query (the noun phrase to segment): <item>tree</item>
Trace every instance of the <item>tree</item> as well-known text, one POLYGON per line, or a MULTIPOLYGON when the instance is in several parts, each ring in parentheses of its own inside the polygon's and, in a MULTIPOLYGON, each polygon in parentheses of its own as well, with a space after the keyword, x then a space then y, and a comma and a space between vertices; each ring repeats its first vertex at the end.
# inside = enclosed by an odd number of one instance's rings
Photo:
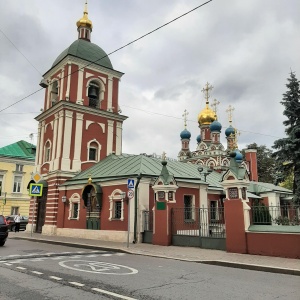
MULTIPOLYGON (((257 165, 258 177, 259 181, 269 183, 273 183, 275 178, 274 168, 275 164, 275 160, 272 156, 272 150, 267 148, 265 145, 262 145, 258 146, 255 142, 248 145, 247 144, 247 149, 256 149, 257 151, 257 165)), ((245 148, 241 151, 243 152, 243 156, 245 157, 245 152, 244 154, 245 148)))
POLYGON ((278 150, 272 154, 276 161, 276 170, 281 175, 278 179, 279 182, 284 180, 292 172, 294 176, 293 185, 294 198, 293 199, 295 203, 300 203, 300 93, 299 82, 294 72, 291 72, 286 85, 287 87, 287 92, 283 96, 281 103, 284 107, 283 114, 288 118, 283 123, 285 126, 286 137, 275 141, 273 147, 273 148, 278 150))

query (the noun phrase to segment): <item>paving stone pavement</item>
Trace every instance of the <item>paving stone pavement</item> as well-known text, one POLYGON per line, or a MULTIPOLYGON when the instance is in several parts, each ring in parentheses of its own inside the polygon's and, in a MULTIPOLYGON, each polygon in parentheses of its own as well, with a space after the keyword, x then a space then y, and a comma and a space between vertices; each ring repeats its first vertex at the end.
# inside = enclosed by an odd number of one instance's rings
POLYGON ((142 255, 173 259, 185 261, 189 261, 236 268, 257 270, 262 271, 295 275, 300 276, 300 259, 294 259, 277 257, 254 255, 230 253, 225 251, 205 249, 194 247, 164 246, 155 245, 142 243, 130 244, 119 242, 113 242, 107 241, 57 236, 53 236, 23 231, 23 232, 9 234, 9 239, 23 239, 48 243, 77 247, 93 250, 101 250, 114 251, 138 255, 142 255))

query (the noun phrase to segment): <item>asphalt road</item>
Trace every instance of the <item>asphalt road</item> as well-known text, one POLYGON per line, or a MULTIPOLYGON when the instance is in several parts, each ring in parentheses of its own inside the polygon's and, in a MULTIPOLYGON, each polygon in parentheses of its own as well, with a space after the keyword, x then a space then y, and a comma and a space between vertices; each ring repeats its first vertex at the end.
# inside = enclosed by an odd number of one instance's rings
POLYGON ((295 276, 221 267, 166 259, 112 252, 98 251, 39 243, 28 241, 10 239, 5 247, 0 248, 0 299, 20 299, 24 300, 45 299, 128 299, 144 299, 151 300, 162 299, 166 300, 173 299, 215 299, 300 299, 300 290, 299 277, 295 276))

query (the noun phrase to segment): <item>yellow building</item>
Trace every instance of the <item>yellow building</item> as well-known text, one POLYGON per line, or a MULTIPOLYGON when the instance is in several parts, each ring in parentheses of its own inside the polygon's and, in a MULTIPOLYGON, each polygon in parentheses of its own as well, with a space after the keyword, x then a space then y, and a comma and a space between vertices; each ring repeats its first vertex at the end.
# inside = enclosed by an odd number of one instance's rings
POLYGON ((35 163, 35 158, 36 146, 33 145, 25 141, 22 140, 15 143, 0 148, 0 183, 1 187, 0 206, 0 214, 6 216, 19 213, 23 216, 29 216, 29 211, 30 197, 27 188, 29 182, 30 182, 35 163))

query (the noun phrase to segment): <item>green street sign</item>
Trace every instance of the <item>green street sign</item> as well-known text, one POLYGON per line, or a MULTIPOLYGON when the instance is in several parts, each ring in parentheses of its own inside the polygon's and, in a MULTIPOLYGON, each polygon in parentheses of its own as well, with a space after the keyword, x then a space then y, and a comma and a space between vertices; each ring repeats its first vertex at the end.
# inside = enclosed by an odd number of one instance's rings
POLYGON ((32 196, 42 196, 43 184, 37 184, 31 183, 30 186, 29 191, 29 195, 32 196))

